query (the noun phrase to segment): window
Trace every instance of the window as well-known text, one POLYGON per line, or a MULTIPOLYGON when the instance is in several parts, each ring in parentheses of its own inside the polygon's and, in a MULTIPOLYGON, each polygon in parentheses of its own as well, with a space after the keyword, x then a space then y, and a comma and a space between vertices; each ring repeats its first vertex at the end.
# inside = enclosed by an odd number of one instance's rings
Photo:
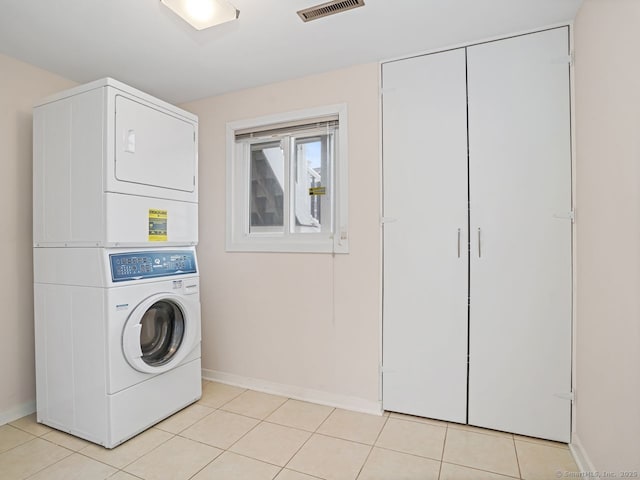
POLYGON ((323 252, 348 253, 346 186, 347 182, 346 129, 346 106, 340 105, 227 124, 227 251, 323 252))

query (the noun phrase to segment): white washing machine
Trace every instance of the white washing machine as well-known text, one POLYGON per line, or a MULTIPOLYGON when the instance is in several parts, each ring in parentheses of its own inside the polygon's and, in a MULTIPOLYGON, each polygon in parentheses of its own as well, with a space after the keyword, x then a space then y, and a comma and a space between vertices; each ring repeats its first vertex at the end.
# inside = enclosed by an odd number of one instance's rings
POLYGON ((201 390, 199 275, 194 247, 156 249, 34 248, 37 416, 39 422, 107 447, 112 448, 200 398, 201 390))
POLYGON ((196 116, 110 78, 79 86, 47 98, 34 107, 33 241, 35 247, 91 247, 196 245, 198 239, 198 120, 196 116))

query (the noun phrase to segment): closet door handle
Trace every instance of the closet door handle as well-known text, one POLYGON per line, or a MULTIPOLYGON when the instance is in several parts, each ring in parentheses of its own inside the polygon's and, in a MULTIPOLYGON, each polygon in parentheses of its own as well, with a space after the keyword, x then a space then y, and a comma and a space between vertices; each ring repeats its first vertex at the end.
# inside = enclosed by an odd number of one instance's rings
POLYGON ((459 227, 457 230, 457 257, 460 258, 461 254, 461 230, 459 227))
POLYGON ((478 249, 478 258, 481 258, 482 249, 481 248, 481 229, 479 226, 477 230, 478 249))

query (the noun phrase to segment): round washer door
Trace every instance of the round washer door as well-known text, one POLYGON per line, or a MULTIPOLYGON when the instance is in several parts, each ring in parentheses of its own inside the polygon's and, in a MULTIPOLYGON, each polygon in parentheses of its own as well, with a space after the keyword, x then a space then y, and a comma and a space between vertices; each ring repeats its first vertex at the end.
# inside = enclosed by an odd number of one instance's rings
POLYGON ((157 294, 145 300, 135 308, 128 318, 123 331, 123 349, 126 360, 136 370, 147 373, 160 373, 170 370, 179 364, 193 348, 196 327, 189 315, 189 310, 181 298, 172 294, 157 294))

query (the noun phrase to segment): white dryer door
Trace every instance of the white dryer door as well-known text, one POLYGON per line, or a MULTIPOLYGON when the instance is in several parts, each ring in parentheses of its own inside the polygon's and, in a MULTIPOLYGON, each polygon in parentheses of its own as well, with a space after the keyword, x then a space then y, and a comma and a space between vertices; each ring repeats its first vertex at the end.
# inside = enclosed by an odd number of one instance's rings
POLYGON ((170 370, 179 364, 193 349, 197 338, 197 321, 189 316, 189 309, 178 295, 168 294, 157 294, 145 300, 135 308, 128 318, 123 331, 123 352, 128 363, 136 370, 147 373, 160 373, 170 370))
MULTIPOLYGON (((123 96, 117 95, 115 99, 116 109, 116 128, 115 177, 120 181, 186 192, 194 192, 196 185, 196 171, 197 159, 195 129, 194 124, 123 96)), ((173 196, 164 194, 167 199, 173 196)))

